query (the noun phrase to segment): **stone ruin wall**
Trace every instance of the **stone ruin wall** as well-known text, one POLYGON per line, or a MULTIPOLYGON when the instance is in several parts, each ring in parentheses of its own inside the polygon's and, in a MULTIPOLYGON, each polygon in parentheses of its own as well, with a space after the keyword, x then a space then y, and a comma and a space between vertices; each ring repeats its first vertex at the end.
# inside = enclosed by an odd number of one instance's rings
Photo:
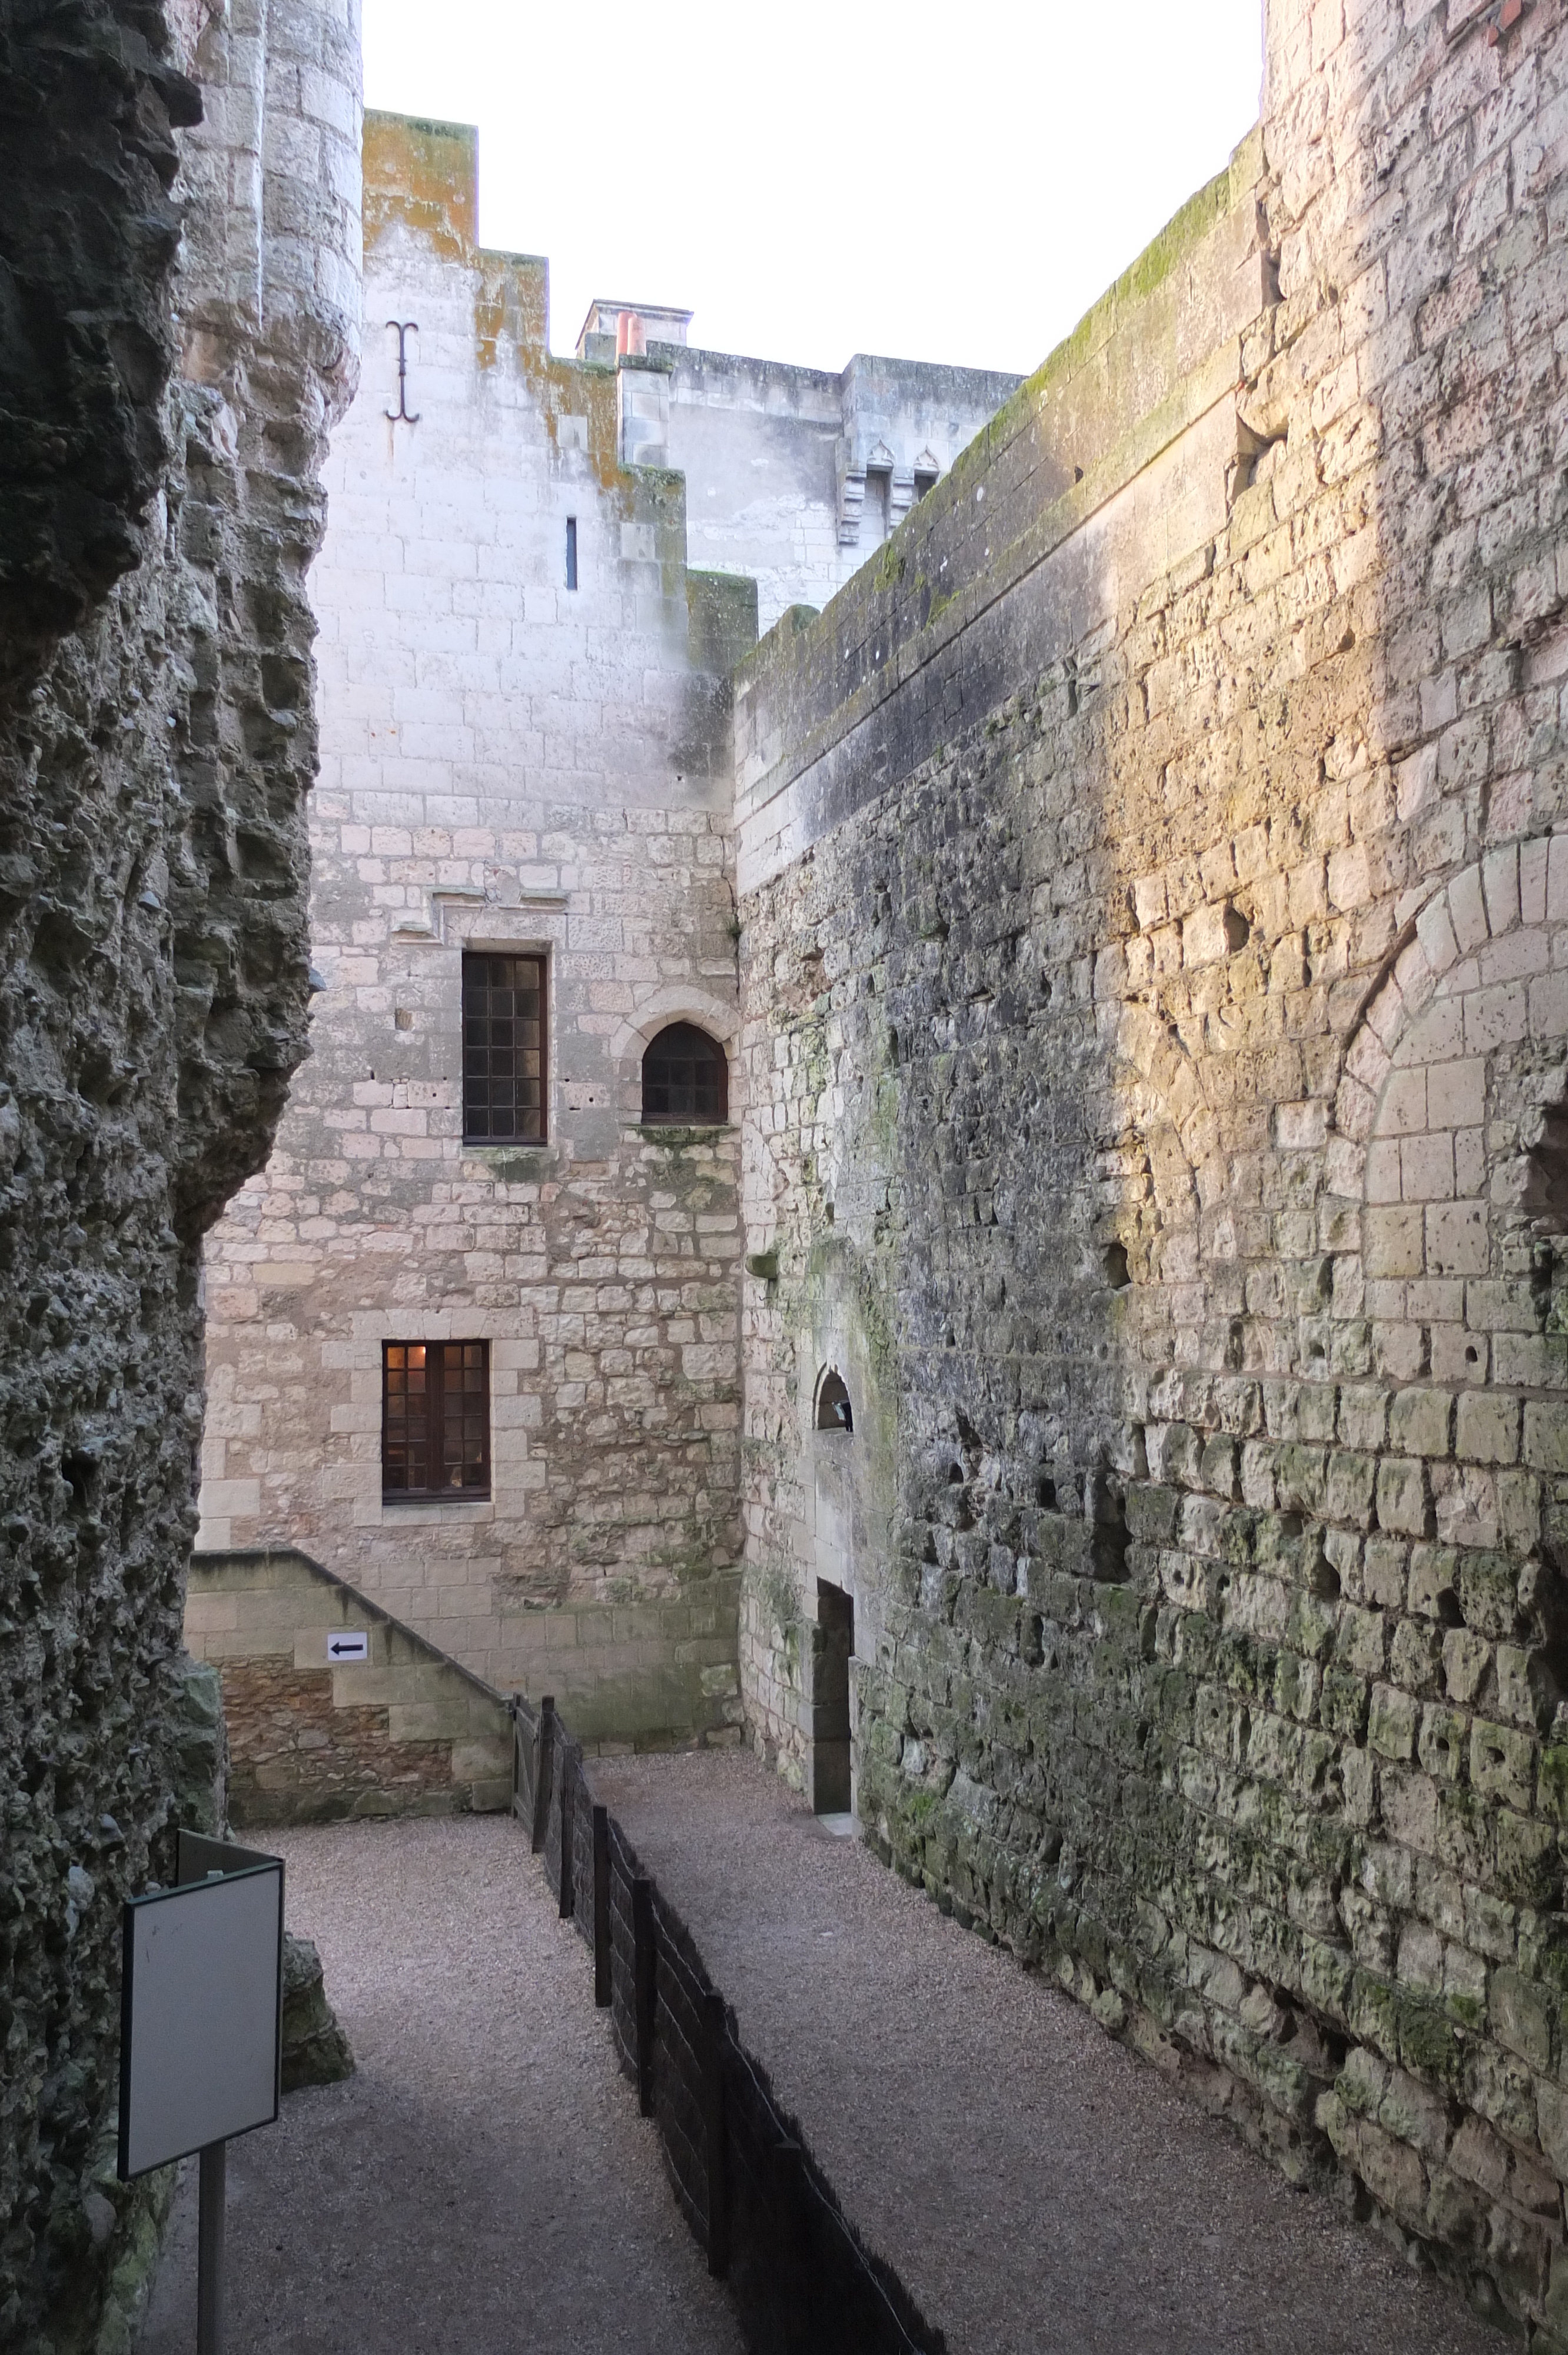
POLYGON ((1435 2246, 1540 2348, 1568 2347, 1563 2187, 1568 2179, 1568 797, 1560 703, 1568 659, 1563 477, 1568 15, 1560 0, 1487 14, 1471 0, 1276 0, 1261 128, 819 621, 786 617, 737 680, 747 1246, 744 1683, 756 1738, 804 1774, 814 1577, 854 1587, 860 1816, 879 1849, 960 1917, 1053 1970, 1106 2024, 1234 2118, 1296 2178, 1327 2177, 1400 2238, 1435 2246), (850 1383, 855 1436, 811 1434, 811 1393, 825 1364, 850 1383))
POLYGON ((315 764, 306 572, 322 526, 318 472, 327 426, 353 383, 357 336, 358 27, 355 0, 198 1, 76 0, 0 18, 0 1050, 8 1083, 0 1088, 0 1791, 5 1828, 0 1870, 0 2341, 41 2352, 110 2344, 147 2255, 155 2188, 114 2182, 121 1899, 170 1867, 166 1828, 214 1757, 210 1697, 180 1652, 202 1396, 199 1237, 236 1183, 263 1157, 305 1035, 303 794, 315 764))

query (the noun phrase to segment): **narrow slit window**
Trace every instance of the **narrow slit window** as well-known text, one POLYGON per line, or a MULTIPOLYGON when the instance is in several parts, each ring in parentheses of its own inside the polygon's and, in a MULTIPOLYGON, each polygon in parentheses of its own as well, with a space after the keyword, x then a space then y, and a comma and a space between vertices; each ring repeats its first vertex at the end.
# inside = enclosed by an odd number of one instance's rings
POLYGON ((568 591, 577 591, 578 585, 577 551, 577 518, 568 517, 566 524, 566 586, 568 591))
POLYGON ((818 1395, 816 1426, 819 1430, 853 1434, 853 1420, 851 1398, 842 1376, 835 1370, 830 1369, 823 1378, 818 1395))
POLYGON ((466 1144, 544 1144, 547 1136, 546 1101, 546 960, 541 956, 477 952, 465 954, 462 960, 463 1132, 466 1144))
POLYGON ((482 1340, 433 1343, 391 1342, 383 1344, 382 1492, 386 1499, 450 1497, 486 1497, 491 1487, 489 1344, 482 1340))
POLYGON ((646 1050, 642 1069, 642 1120, 645 1124, 718 1125, 727 1121, 727 1059, 723 1046, 693 1025, 677 1022, 660 1032, 646 1050))

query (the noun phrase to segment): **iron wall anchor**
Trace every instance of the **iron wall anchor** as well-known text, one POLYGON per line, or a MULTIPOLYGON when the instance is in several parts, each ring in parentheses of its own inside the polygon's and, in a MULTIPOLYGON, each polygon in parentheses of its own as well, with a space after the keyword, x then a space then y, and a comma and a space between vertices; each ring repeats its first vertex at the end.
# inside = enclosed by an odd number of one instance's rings
POLYGON ((419 421, 418 413, 409 413, 407 409, 407 381, 408 367, 406 339, 408 332, 419 332, 418 323, 414 321, 400 322, 389 319, 386 325, 398 335, 398 361, 397 365, 399 406, 396 412, 388 410, 383 413, 390 422, 405 421, 411 424, 419 421))

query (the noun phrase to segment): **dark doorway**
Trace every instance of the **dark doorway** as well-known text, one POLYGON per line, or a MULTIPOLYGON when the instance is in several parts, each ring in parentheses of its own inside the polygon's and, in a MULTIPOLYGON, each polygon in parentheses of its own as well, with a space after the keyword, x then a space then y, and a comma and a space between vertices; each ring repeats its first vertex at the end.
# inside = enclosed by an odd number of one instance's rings
POLYGON ((847 1814, 851 1808, 851 1732, 849 1665, 853 1650, 853 1600, 848 1593, 818 1580, 818 1623, 813 1634, 812 1738, 813 1742, 812 1803, 817 1815, 847 1814))

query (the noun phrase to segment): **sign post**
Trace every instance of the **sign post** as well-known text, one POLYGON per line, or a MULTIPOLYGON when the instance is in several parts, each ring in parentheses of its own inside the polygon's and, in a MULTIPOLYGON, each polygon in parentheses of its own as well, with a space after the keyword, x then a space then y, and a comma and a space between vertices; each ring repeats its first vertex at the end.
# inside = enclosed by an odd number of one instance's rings
POLYGON ((127 1901, 123 1910, 119 2174, 122 2181, 199 2152, 198 2355, 223 2355, 226 2140, 278 2118, 281 2096, 283 1867, 281 1859, 181 1830, 178 1836, 177 1885, 127 1901))
POLYGON ((197 2328, 197 2355, 223 2355, 227 2141, 219 2140, 202 2147, 199 2157, 197 2328))

